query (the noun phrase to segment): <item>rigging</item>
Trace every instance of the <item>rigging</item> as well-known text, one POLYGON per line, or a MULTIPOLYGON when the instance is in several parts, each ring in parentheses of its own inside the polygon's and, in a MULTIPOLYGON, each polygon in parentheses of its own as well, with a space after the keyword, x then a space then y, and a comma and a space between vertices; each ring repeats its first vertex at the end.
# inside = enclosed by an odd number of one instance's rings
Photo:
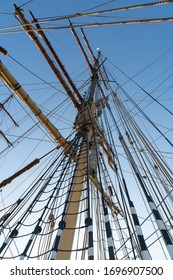
MULTIPOLYGON (((173 230, 172 205, 173 197, 172 193, 173 177, 172 169, 153 140, 159 135, 164 140, 165 150, 169 148, 169 144, 173 145, 171 137, 166 137, 162 126, 158 125, 159 121, 155 122, 135 101, 133 87, 137 87, 146 95, 167 114, 172 117, 171 111, 152 96, 152 92, 143 90, 136 81, 130 91, 127 84, 126 91, 107 69, 108 59, 103 59, 99 48, 94 52, 84 29, 78 34, 76 28, 87 26, 123 24, 173 20, 168 17, 144 19, 139 19, 135 21, 107 22, 92 23, 92 17, 88 23, 75 23, 71 20, 76 17, 87 17, 119 9, 128 10, 167 4, 171 5, 173 1, 159 1, 138 5, 126 6, 108 10, 82 13, 60 18, 70 20, 68 25, 49 27, 42 27, 41 23, 55 20, 51 18, 43 20, 38 19, 30 12, 33 22, 29 22, 24 15, 24 11, 15 5, 15 13, 24 31, 32 40, 42 53, 51 69, 62 86, 62 92, 67 98, 60 100, 60 91, 54 95, 46 96, 40 106, 36 94, 31 91, 32 99, 27 92, 18 82, 1 61, 0 76, 3 82, 13 91, 20 103, 25 105, 29 108, 25 115, 34 114, 29 118, 33 125, 29 125, 24 129, 26 122, 25 117, 20 121, 20 128, 21 136, 16 140, 23 144, 23 140, 34 131, 33 139, 42 139, 48 134, 49 141, 45 141, 37 160, 28 165, 26 161, 36 150, 37 146, 23 151, 22 163, 13 164, 14 173, 10 170, 11 176, 0 184, 3 203, 0 219, 0 258, 5 259, 111 259, 151 259, 156 258, 155 247, 159 250, 160 255, 167 259, 173 259, 173 230), (71 30, 76 40, 88 67, 90 78, 85 72, 86 82, 81 82, 78 87, 62 63, 44 31, 48 29, 67 28, 71 30), (149 131, 146 136, 138 120, 140 114, 149 131), (37 130, 40 125, 45 129, 43 138, 37 130), (64 115, 69 106, 73 107, 68 116, 64 115), (70 133, 65 133, 65 125, 70 127, 70 133), (11 199, 9 205, 4 203, 7 197, 11 199), (12 190, 4 186, 7 181, 10 185, 12 190), (150 135, 154 127, 157 135, 150 135), (52 105, 46 108, 51 98, 52 105), (44 157, 43 163, 38 162, 44 157), (25 176, 25 170, 30 174, 25 176), (48 147, 50 152, 45 152, 48 147)), ((121 75, 128 77, 128 81, 132 84, 133 80, 121 70, 121 75)), ((10 152, 7 157, 5 150, 3 160, 10 159, 10 152)), ((8 65, 8 57, 13 63, 18 61, 6 55, 8 65)), ((7 54, 2 47, 0 52, 7 54)), ((5 103, 1 104, 3 113, 5 103)), ((23 5, 28 4, 33 1, 27 1, 23 5)), ((25 81, 22 85, 32 83, 25 81)), ((16 154, 16 163, 19 154, 16 154)), ((33 71, 27 73, 34 75, 33 71)))

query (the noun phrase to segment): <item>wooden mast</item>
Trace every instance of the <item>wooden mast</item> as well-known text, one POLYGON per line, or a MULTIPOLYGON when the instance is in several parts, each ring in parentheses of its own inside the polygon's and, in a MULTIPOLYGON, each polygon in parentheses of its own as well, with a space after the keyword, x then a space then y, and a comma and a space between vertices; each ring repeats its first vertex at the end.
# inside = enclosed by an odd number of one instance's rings
POLYGON ((77 221, 80 202, 83 189, 84 180, 86 167, 87 159, 86 161, 87 156, 86 151, 86 142, 82 143, 82 147, 79 160, 78 161, 74 175, 74 179, 72 184, 71 193, 68 204, 65 217, 64 218, 65 225, 66 225, 63 231, 61 236, 59 245, 57 249, 58 249, 56 256, 57 261, 58 260, 69 260, 71 256, 71 252, 73 245, 73 243, 77 221))
MULTIPOLYGON (((79 111, 76 118, 75 125, 76 130, 80 131, 83 129, 88 129, 88 135, 87 140, 82 143, 82 147, 81 151, 74 175, 74 179, 71 192, 71 195, 69 199, 65 218, 64 220, 66 225, 63 231, 60 239, 60 243, 57 249, 56 259, 62 260, 63 259, 69 260, 71 256, 71 252, 75 233, 75 229, 78 217, 77 213, 79 212, 80 201, 83 189, 84 183, 84 179, 86 175, 86 171, 88 158, 87 151, 87 142, 91 142, 93 137, 94 129, 93 125, 94 121, 96 107, 92 99, 86 106, 79 111), (71 215, 72 213, 76 213, 76 215, 71 215)), ((95 90, 95 79, 93 79, 91 85, 89 95, 91 97, 93 97, 95 90)))

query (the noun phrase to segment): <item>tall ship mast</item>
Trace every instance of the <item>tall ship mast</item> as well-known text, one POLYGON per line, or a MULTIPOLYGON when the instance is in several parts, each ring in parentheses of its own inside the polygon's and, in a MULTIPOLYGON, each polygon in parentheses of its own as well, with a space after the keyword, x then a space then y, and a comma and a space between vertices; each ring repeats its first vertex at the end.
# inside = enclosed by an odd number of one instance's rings
MULTIPOLYGON (((119 6, 114 3, 109 9, 103 8, 108 2, 83 12, 77 12, 56 17, 38 18, 33 11, 24 8, 30 5, 31 0, 20 6, 13 6, 16 25, 0 29, 0 35, 6 32, 10 34, 17 33, 27 37, 27 43, 35 45, 38 56, 38 60, 42 59, 54 78, 54 83, 42 77, 14 58, 5 46, 0 46, 1 58, 0 65, 1 91, 0 107, 1 119, 0 139, 1 143, 0 158, 1 162, 0 203, 0 259, 42 260, 125 260, 173 259, 173 192, 172 151, 173 145, 171 120, 173 113, 173 105, 162 101, 169 100, 172 87, 168 82, 171 77, 172 63, 149 82, 159 81, 154 90, 148 90, 136 81, 135 76, 130 76, 102 53, 100 48, 94 50, 87 29, 108 30, 110 26, 127 25, 154 24, 165 22, 172 25, 173 18, 165 16, 104 21, 107 15, 116 17, 116 13, 165 7, 173 7, 172 1, 158 1, 119 6), (73 39, 73 44, 79 51, 85 67, 76 79, 70 74, 69 65, 64 65, 61 55, 52 44, 50 33, 51 31, 68 32, 73 39), (18 67, 34 77, 35 82, 27 79, 21 83, 14 67, 18 67), (124 78, 123 83, 115 76, 114 71, 124 78), (156 121, 162 116, 164 122, 156 121)), ((144 72, 170 54, 173 48, 169 48, 165 53, 161 54, 138 73, 144 72)), ((37 56, 33 53, 33 62, 37 64, 37 56)))

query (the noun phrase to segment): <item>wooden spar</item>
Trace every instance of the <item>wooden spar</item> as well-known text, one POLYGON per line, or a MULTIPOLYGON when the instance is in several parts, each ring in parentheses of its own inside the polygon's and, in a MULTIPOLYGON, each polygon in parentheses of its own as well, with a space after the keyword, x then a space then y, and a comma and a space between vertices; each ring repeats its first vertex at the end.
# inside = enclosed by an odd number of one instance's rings
POLYGON ((30 169, 34 166, 40 162, 40 160, 38 159, 36 159, 30 163, 23 168, 12 175, 8 178, 4 180, 0 183, 0 189, 7 185, 8 184, 13 180, 25 172, 30 169))
MULTIPOLYGON (((84 32, 83 28, 82 30, 81 28, 82 35, 85 43, 92 58, 95 64, 96 62, 97 64, 97 60, 99 60, 95 57, 90 45, 85 33, 84 32)), ((102 72, 101 71, 99 67, 98 71, 101 78, 103 82, 106 89, 107 89, 106 83, 105 82, 103 78, 102 72)))
POLYGON ((20 9, 15 5, 14 5, 16 9, 16 14, 20 19, 20 23, 24 24, 23 25, 24 30, 26 31, 29 36, 33 41, 48 63, 50 67, 58 79, 65 90, 69 97, 72 101, 75 107, 78 108, 80 105, 77 101, 69 87, 66 83, 66 81, 65 81, 57 67, 55 66, 53 61, 44 48, 35 33, 35 30, 24 17, 24 16, 20 9))
POLYGON ((89 61, 89 60, 81 43, 78 36, 77 35, 77 34, 74 28, 73 27, 73 26, 70 20, 69 20, 71 27, 71 31, 78 44, 85 59, 87 63, 90 70, 91 74, 93 74, 93 68, 89 61))
POLYGON ((40 25, 33 15, 32 12, 30 12, 34 20, 35 25, 38 30, 38 34, 41 36, 49 50, 54 57, 56 61, 61 69, 63 73, 70 85, 76 95, 78 99, 82 104, 83 100, 83 99, 79 92, 74 83, 70 77, 64 66, 61 61, 57 54, 54 50, 50 42, 47 38, 45 34, 42 30, 40 25))
POLYGON ((12 144, 1 130, 0 131, 0 135, 2 135, 2 136, 6 141, 8 144, 9 145, 11 146, 12 144))
POLYGON ((40 109, 35 103, 29 96, 22 87, 6 68, 0 60, 0 77, 5 84, 12 89, 15 94, 28 106, 42 124, 49 132, 56 141, 67 153, 72 153, 71 149, 70 151, 70 146, 58 130, 48 118, 44 115, 40 109))
POLYGON ((94 63, 98 62, 97 61, 96 57, 95 57, 93 52, 87 39, 83 29, 81 28, 82 35, 85 43, 88 49, 89 53, 90 53, 92 58, 93 58, 94 63))

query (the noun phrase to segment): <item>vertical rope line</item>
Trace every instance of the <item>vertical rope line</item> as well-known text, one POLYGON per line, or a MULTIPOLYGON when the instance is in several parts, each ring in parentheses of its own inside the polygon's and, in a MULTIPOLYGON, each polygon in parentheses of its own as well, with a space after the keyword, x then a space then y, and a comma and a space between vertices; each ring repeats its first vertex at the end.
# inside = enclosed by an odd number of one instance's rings
POLYGON ((87 171, 86 169, 87 175, 87 189, 88 197, 87 201, 88 207, 88 216, 86 220, 86 222, 88 229, 88 258, 89 260, 93 260, 94 258, 94 253, 93 236, 93 223, 91 215, 91 211, 90 198, 90 191, 89 174, 89 145, 88 134, 88 130, 87 133, 87 171))
POLYGON ((145 188, 144 182, 143 182, 140 174, 132 156, 129 151, 123 138, 122 137, 121 141, 125 149, 127 155, 134 170, 138 180, 140 184, 148 202, 151 210, 152 211, 158 227, 161 233, 166 246, 172 260, 173 258, 173 244, 168 232, 164 223, 158 210, 157 209, 155 204, 150 194, 149 196, 145 188))
MULTIPOLYGON (((136 143, 136 140, 138 143, 138 141, 137 137, 135 142, 134 140, 134 145, 135 145, 137 149, 140 154, 140 159, 137 152, 133 145, 132 144, 132 148, 140 164, 142 169, 144 170, 150 185, 151 190, 154 194, 157 200, 158 200, 158 204, 161 206, 162 210, 165 215, 167 219, 169 219, 168 214, 168 212, 171 217, 171 211, 170 213, 169 208, 157 184, 156 183, 150 170, 148 167, 147 163, 144 158, 142 154, 141 154, 139 149, 136 143), (150 177, 148 175, 149 173, 150 177), (159 197, 160 194, 160 199, 159 197), (142 158, 142 162, 141 160, 142 158), (145 165, 145 169, 144 167, 145 165), (152 178, 152 182, 151 180, 152 178), (161 202, 162 200, 162 204, 161 202)), ((134 135, 131 135, 132 139, 134 139, 133 136, 134 135)), ((148 160, 146 156, 146 158, 150 164, 149 158, 148 160)))
POLYGON ((148 250, 147 245, 146 245, 142 230, 141 226, 139 222, 138 216, 136 210, 132 201, 130 198, 130 196, 127 187, 125 179, 123 177, 123 185, 125 189, 125 191, 128 201, 130 208, 131 213, 135 227, 138 239, 139 245, 140 243, 141 254, 143 259, 146 260, 151 259, 151 257, 148 250))
MULTIPOLYGON (((163 221, 158 210, 157 209, 155 204, 151 196, 148 196, 148 194, 146 190, 140 174, 135 162, 127 146, 122 135, 120 134, 119 136, 119 138, 121 142, 125 152, 131 164, 134 171, 141 186, 151 209, 153 213, 158 227, 161 233, 166 246, 171 258, 173 258, 173 245, 168 231, 167 230, 163 221)), ((118 125, 115 122, 118 132, 120 133, 120 132, 118 125)))
POLYGON ((173 258, 173 245, 168 232, 166 229, 166 228, 158 210, 157 209, 155 204, 151 196, 148 196, 148 194, 146 190, 139 171, 133 158, 123 137, 120 132, 118 125, 115 123, 117 129, 120 135, 119 134, 119 138, 121 142, 125 152, 134 171, 140 184, 148 202, 151 210, 152 210, 153 213, 158 227, 161 233, 166 246, 171 258, 173 258))
MULTIPOLYGON (((127 121, 131 124, 134 130, 137 134, 146 147, 148 151, 149 151, 152 158, 155 159, 156 163, 158 160, 158 165, 162 166, 163 172, 164 174, 165 172, 165 177, 169 177, 170 183, 171 184, 173 183, 172 178, 173 177, 170 177, 168 172, 167 172, 168 169, 171 174, 172 174, 172 172, 169 168, 166 162, 164 161, 163 160, 158 153, 151 144, 148 140, 144 135, 140 129, 137 124, 131 116, 127 110, 123 105, 121 102, 121 109, 125 112, 125 116, 127 115, 128 117, 126 121, 123 123, 127 124, 127 121), (165 166, 164 168, 160 161, 161 160, 165 166), (159 159, 160 157, 160 160, 159 159), (167 167, 167 170, 166 169, 167 167), (167 173, 167 176, 166 175, 167 173)), ((118 98, 118 97, 114 95, 114 101, 119 99, 118 98)))
MULTIPOLYGON (((96 151, 97 165, 99 174, 99 178, 101 189, 102 194, 101 196, 102 202, 104 213, 105 224, 107 240, 108 244, 109 259, 113 260, 115 259, 114 248, 112 233, 111 227, 110 224, 108 211, 107 206, 104 200, 103 192, 103 188, 101 179, 101 175, 99 161, 98 152, 97 148, 96 149, 96 151)), ((96 136, 94 132, 94 136, 95 146, 96 148, 97 147, 97 145, 96 136)))
MULTIPOLYGON (((134 223, 137 234, 137 239, 139 243, 141 250, 141 254, 145 255, 145 251, 143 254, 143 250, 147 248, 143 242, 144 240, 142 232, 137 215, 137 213, 135 218, 133 214, 134 212, 134 208, 132 213, 132 208, 130 207, 131 214, 133 222, 134 223), (140 231, 140 235, 138 234, 139 232, 140 231), (142 241, 140 240, 143 239, 142 241), (138 228, 140 227, 140 229, 138 228), (142 234, 142 238, 141 236, 142 234)), ((125 201, 124 196, 118 176, 118 172, 117 168, 115 168, 116 172, 115 173, 117 177, 119 183, 119 187, 122 198, 122 199, 124 206, 124 210, 126 213, 127 205, 125 208, 125 201)), ((108 134, 110 141, 111 142, 109 143, 114 142, 110 140, 112 140, 112 135, 105 111, 104 112, 105 116, 105 120, 108 128, 108 134)), ((125 182, 125 181, 121 168, 121 166, 118 158, 118 154, 117 154, 115 146, 114 145, 114 150, 115 150, 118 162, 119 168, 120 168, 123 182, 123 186, 125 182)), ((136 259, 134 246, 133 243, 132 237, 130 231, 129 232, 129 234, 131 242, 132 250, 134 258, 136 259)), ((126 215, 126 221, 128 229, 129 230, 129 224, 126 215)), ((109 108, 109 110, 112 116, 113 116, 111 108, 109 108)), ((149 258, 150 260, 149 256, 146 256, 148 260, 149 258)), ((114 165, 116 166, 115 162, 114 160, 114 165)), ((130 205, 129 201, 128 199, 129 207, 130 205)), ((132 227, 133 229, 133 224, 132 227)), ((115 123, 115 120, 114 121, 115 123)), ((127 193, 126 194, 127 196, 127 193)))
MULTIPOLYGON (((158 188, 145 160, 139 149, 137 143, 136 145, 136 141, 137 141, 139 145, 139 139, 137 138, 138 131, 138 129, 136 132, 137 134, 132 134, 131 130, 130 129, 130 125, 132 121, 133 120, 125 120, 123 115, 123 111, 127 112, 123 106, 117 106, 117 110, 119 113, 123 122, 122 123, 124 129, 128 139, 131 145, 137 159, 140 165, 140 166, 145 173, 148 178, 149 183, 151 187, 152 192, 154 193, 156 198, 158 199, 160 205, 160 200, 158 194, 160 194, 160 196, 164 204, 164 207, 161 203, 162 210, 165 214, 168 220, 169 218, 166 211, 166 209, 171 214, 163 197, 161 193, 159 188, 158 188), (146 171, 147 170, 150 175, 153 182, 153 184, 152 183, 150 179, 147 175, 146 171), (136 149, 137 147, 138 153, 134 147, 135 145, 136 149), (155 185, 157 192, 154 187, 155 185), (144 169, 144 165, 145 167, 144 169), (154 184, 154 186, 153 185, 154 184)), ((151 156, 155 157, 153 152, 151 156)))
POLYGON ((120 192, 123 205, 124 214, 126 223, 127 225, 127 229, 129 234, 129 238, 131 243, 132 251, 134 259, 136 259, 135 249, 134 244, 133 236, 130 228, 129 222, 130 220, 131 227, 132 227, 135 238, 136 238, 136 235, 133 224, 132 224, 129 213, 126 202, 123 191, 122 190, 121 185, 119 180, 119 176, 117 176, 117 177, 119 184, 119 188, 120 192))
MULTIPOLYGON (((133 244, 134 243, 132 239, 133 238, 132 233, 129 226, 129 220, 128 222, 127 218, 129 215, 128 208, 127 210, 126 202, 124 198, 124 195, 120 189, 122 204, 121 211, 123 212, 124 220, 126 224, 128 232, 128 233, 130 237, 129 240, 130 238, 131 245, 133 249, 133 257, 136 258, 135 256, 135 252, 133 244)), ((115 253, 116 255, 116 259, 117 257, 117 253, 120 249, 121 247, 124 248, 126 250, 126 254, 124 255, 127 255, 129 258, 128 254, 125 239, 124 241, 124 237, 122 233, 122 229, 120 225, 118 226, 120 226, 118 230, 120 231, 123 239, 123 245, 121 241, 121 246, 120 248, 116 249, 115 253)), ((101 168, 103 169, 102 173, 103 171, 105 178, 106 176, 105 172, 104 167, 106 169, 105 165, 102 154, 101 157, 102 163, 101 168), (103 164, 104 168, 102 167, 103 164)), ((121 183, 120 185, 119 177, 118 179, 117 177, 118 181, 119 188, 121 188, 121 183)), ((134 231, 134 230, 131 220, 130 221, 133 229, 133 233, 134 231)), ((118 198, 118 200, 120 206, 120 202, 118 198)), ((111 183, 112 185, 112 182, 111 183)))
MULTIPOLYGON (((111 132, 109 123, 107 117, 105 110, 103 110, 104 115, 105 123, 107 127, 107 131, 109 140, 110 143, 114 143, 112 140, 111 142, 112 138, 112 134, 111 132)), ((125 219, 129 233, 132 249, 133 255, 135 260, 136 259, 134 245, 133 243, 135 242, 132 240, 132 233, 130 232, 129 223, 127 217, 127 215, 125 215, 126 217, 126 219, 125 219)), ((119 184, 121 196, 122 198, 123 206, 125 213, 128 211, 124 197, 124 195, 121 188, 121 184, 120 184, 119 180, 118 180, 119 184)), ((115 170, 117 170, 117 169, 114 158, 112 158, 114 165, 115 170)), ((133 226, 131 219, 130 220, 131 224, 134 232, 135 232, 133 226)), ((103 97, 106 102, 107 103, 106 99, 103 95, 103 97)), ((110 111, 112 113, 111 109, 109 108, 108 108, 110 111)), ((111 91, 111 89, 109 84, 109 88, 111 91)), ((115 148, 113 144, 114 150, 115 148)), ((128 214, 129 216, 129 211, 128 214)), ((117 180, 118 178, 117 176, 117 180)))

